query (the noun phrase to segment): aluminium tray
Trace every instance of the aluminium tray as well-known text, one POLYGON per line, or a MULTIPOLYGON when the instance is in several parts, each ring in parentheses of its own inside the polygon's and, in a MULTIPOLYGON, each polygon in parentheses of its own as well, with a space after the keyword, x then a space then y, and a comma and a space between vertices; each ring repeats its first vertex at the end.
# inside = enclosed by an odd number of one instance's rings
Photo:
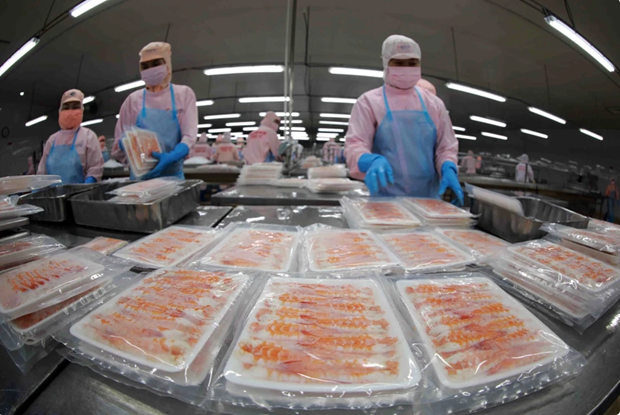
POLYGON ((68 201, 69 198, 77 194, 88 191, 100 186, 100 184, 73 184, 58 186, 39 191, 22 196, 19 201, 19 205, 26 203, 40 207, 45 211, 29 216, 33 221, 62 222, 72 219, 71 206, 68 201))

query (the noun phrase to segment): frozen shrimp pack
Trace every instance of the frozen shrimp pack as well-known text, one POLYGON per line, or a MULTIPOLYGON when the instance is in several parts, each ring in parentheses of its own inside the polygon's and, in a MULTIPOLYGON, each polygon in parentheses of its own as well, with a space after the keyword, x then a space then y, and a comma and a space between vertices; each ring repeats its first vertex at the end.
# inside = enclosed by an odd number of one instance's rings
POLYGON ((31 235, 31 236, 0 244, 0 272, 4 271, 29 262, 65 248, 65 246, 54 239, 44 235, 31 235))
POLYGON ((37 206, 32 205, 28 204, 24 204, 18 205, 19 198, 16 195, 11 197, 0 197, 0 220, 23 216, 33 215, 44 211, 44 209, 37 206))
POLYGON ((101 236, 102 237, 97 237, 87 243, 81 246, 95 251, 105 255, 109 255, 117 251, 127 245, 128 243, 127 241, 118 239, 105 237, 101 236))
POLYGON ((352 199, 347 197, 343 197, 340 202, 343 208, 345 216, 351 228, 359 228, 371 230, 383 230, 409 228, 414 228, 422 225, 421 220, 402 204, 398 199, 392 198, 358 198, 352 199))
POLYGON ((148 130, 138 128, 134 126, 126 131, 125 135, 121 139, 132 171, 135 176, 139 178, 147 173, 156 166, 157 160, 152 157, 152 152, 162 152, 160 144, 156 133, 148 130))
POLYGON ((201 404, 206 397, 213 361, 230 333, 237 312, 252 302, 252 296, 264 282, 262 278, 234 271, 166 268, 154 271, 86 315, 74 324, 55 335, 56 339, 66 345, 69 350, 64 354, 69 360, 88 367, 100 374, 131 386, 145 388, 162 395, 169 395, 195 405, 201 404))
POLYGON ((44 344, 39 344, 32 346, 24 346, 14 351, 6 350, 7 355, 9 356, 15 365, 23 374, 27 374, 37 363, 49 355, 57 347, 58 343, 51 339, 44 344))
POLYGON ((435 228, 434 231, 446 238, 450 240, 451 243, 468 252, 479 261, 484 261, 496 255, 506 247, 511 244, 499 238, 484 232, 472 229, 452 228, 435 228))
POLYGON ((557 237, 563 239, 582 245, 601 252, 616 255, 620 254, 620 233, 599 232, 591 230, 579 229, 554 223, 546 223, 540 229, 548 233, 557 237))

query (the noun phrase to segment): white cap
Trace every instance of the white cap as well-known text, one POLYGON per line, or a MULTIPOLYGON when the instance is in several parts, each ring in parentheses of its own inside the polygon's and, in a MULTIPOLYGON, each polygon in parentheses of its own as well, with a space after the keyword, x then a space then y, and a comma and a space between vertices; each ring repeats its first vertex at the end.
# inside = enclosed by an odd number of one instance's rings
POLYGON ((384 42, 382 48, 382 56, 384 69, 388 67, 389 59, 409 59, 413 58, 417 59, 421 59, 421 50, 419 45, 413 40, 407 37, 400 35, 390 35, 384 42))

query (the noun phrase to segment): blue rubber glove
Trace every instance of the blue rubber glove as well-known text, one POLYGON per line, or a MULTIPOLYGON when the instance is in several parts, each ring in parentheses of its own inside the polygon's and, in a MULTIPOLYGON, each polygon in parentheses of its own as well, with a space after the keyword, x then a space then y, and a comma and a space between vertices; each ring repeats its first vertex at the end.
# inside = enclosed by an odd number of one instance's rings
POLYGON ((167 153, 152 152, 152 156, 159 161, 155 168, 145 175, 142 179, 147 180, 155 178, 160 177, 163 172, 169 167, 173 164, 184 158, 188 155, 189 151, 189 147, 183 143, 178 143, 175 147, 171 152, 167 153))
POLYGON ((97 182, 97 181, 94 177, 90 176, 86 178, 84 183, 87 184, 92 184, 97 182))
POLYGON ((358 161, 358 167, 362 173, 366 173, 364 181, 369 190, 371 195, 375 195, 379 192, 380 188, 384 188, 388 186, 388 184, 394 184, 394 176, 392 168, 385 157, 377 154, 363 154, 358 161))
POLYGON ((123 141, 122 138, 118 141, 119 147, 121 150, 121 151, 125 152, 124 147, 122 141, 123 141))
POLYGON ((464 197, 463 193, 458 177, 458 169, 456 165, 451 161, 447 161, 443 163, 441 170, 442 176, 438 197, 442 198, 448 187, 454 192, 457 198, 452 203, 458 206, 464 206, 464 197))

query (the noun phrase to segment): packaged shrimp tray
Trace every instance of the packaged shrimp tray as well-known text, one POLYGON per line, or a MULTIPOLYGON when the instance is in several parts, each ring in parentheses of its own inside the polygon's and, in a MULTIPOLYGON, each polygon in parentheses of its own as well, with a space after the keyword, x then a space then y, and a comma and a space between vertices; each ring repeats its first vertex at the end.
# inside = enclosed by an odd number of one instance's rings
POLYGON ((467 250, 476 258, 482 258, 487 257, 496 253, 500 250, 510 245, 508 242, 484 232, 471 229, 461 229, 439 228, 435 231, 467 250))
POLYGON ((403 206, 400 202, 395 199, 387 199, 383 198, 377 199, 358 198, 354 199, 343 197, 340 202, 345 211, 350 225, 357 225, 350 227, 355 227, 375 230, 400 228, 414 228, 422 225, 421 220, 403 206))
POLYGON ((127 154, 130 165, 132 170, 137 177, 142 176, 156 166, 157 160, 152 157, 152 152, 162 152, 162 150, 157 135, 153 132, 144 129, 132 128, 126 132, 126 135, 122 138, 123 146, 127 154))
POLYGON ((104 237, 97 237, 82 246, 100 253, 104 255, 109 255, 117 251, 127 245, 129 243, 126 241, 112 238, 104 237))

